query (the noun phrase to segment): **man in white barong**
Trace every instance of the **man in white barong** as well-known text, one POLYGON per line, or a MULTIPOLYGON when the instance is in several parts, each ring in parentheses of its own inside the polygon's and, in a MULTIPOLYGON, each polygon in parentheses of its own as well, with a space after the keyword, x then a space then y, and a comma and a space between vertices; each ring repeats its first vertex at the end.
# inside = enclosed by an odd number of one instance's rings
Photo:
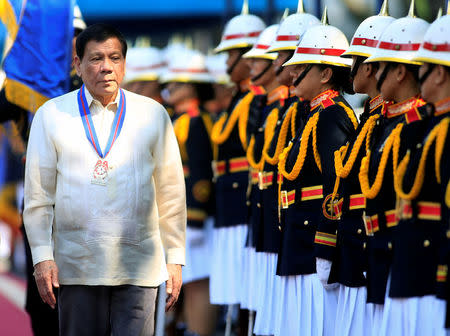
POLYGON ((25 176, 25 200, 24 221, 32 252, 36 280, 42 300, 54 308, 58 303, 61 335, 153 335, 156 289, 163 281, 167 281, 167 296, 166 309, 170 309, 177 300, 181 285, 181 267, 184 263, 186 214, 184 177, 178 147, 169 116, 163 107, 154 100, 122 90, 120 86, 125 73, 126 41, 118 30, 107 25, 97 24, 87 28, 77 37, 75 64, 77 72, 84 84, 81 89, 50 100, 37 111, 30 131, 25 176), (56 303, 54 288, 59 288, 59 299, 56 303))

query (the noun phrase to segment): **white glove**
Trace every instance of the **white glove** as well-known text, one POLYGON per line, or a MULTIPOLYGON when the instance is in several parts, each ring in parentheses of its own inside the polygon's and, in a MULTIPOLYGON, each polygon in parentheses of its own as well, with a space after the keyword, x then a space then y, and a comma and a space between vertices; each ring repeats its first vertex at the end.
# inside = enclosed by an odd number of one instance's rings
POLYGON ((330 290, 338 287, 338 283, 328 284, 329 274, 330 274, 332 262, 328 260, 320 258, 316 258, 316 268, 317 274, 323 286, 326 290, 330 290))

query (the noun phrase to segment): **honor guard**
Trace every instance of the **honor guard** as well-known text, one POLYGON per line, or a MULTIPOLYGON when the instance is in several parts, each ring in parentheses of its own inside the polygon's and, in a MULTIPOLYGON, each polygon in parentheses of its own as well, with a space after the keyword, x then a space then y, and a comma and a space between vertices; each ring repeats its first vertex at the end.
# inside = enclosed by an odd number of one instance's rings
POLYGON ((354 138, 335 152, 336 181, 332 196, 333 201, 338 200, 334 206, 335 215, 338 220, 336 250, 330 272, 329 282, 336 282, 340 284, 336 321, 336 335, 362 335, 372 327, 373 306, 366 303, 367 294, 365 274, 367 269, 366 254, 366 234, 362 216, 366 202, 359 183, 358 176, 361 160, 365 153, 365 142, 368 134, 382 114, 386 106, 377 89, 377 80, 375 76, 378 69, 378 63, 362 63, 372 55, 381 35, 389 24, 393 22, 394 18, 388 15, 387 8, 388 4, 386 0, 383 5, 379 15, 372 16, 364 20, 357 29, 348 49, 342 56, 347 57, 352 57, 353 61, 351 73, 354 91, 365 94, 369 96, 364 105, 364 109, 354 138), (354 302, 350 306, 347 302, 354 302))
POLYGON ((212 225, 207 222, 214 209, 214 200, 212 186, 212 172, 211 165, 213 153, 213 149, 210 137, 212 126, 211 116, 204 109, 203 104, 213 97, 213 77, 208 73, 205 62, 205 57, 199 52, 187 49, 169 63, 167 71, 163 78, 169 92, 168 101, 175 111, 174 129, 179 145, 183 166, 186 188, 187 218, 186 245, 186 265, 183 269, 184 301, 184 310, 188 331, 201 335, 208 335, 213 333, 215 326, 216 310, 209 302, 208 296, 209 288, 208 280, 210 273, 211 259, 209 235, 212 225))
MULTIPOLYGON (((447 4, 447 15, 437 19, 430 27, 424 37, 424 41, 416 55, 415 60, 423 62, 419 74, 421 85, 421 93, 424 98, 435 106, 434 119, 435 128, 430 133, 430 135, 437 132, 437 128, 441 128, 440 135, 436 139, 436 144, 445 131, 445 124, 448 123, 450 107, 450 90, 448 89, 450 68, 450 42, 448 36, 448 25, 450 20, 449 11, 450 7, 447 4)), ((449 307, 450 297, 448 270, 450 255, 450 214, 449 210, 450 204, 450 184, 448 184, 450 171, 450 159, 448 154, 450 150, 449 135, 447 130, 446 142, 443 148, 443 152, 441 156, 437 158, 432 157, 439 152, 434 152, 432 147, 427 161, 435 160, 440 161, 440 174, 429 172, 427 169, 424 174, 430 175, 434 183, 440 176, 440 185, 432 191, 440 190, 444 193, 439 196, 441 222, 443 230, 439 263, 437 267, 437 298, 447 300, 447 313, 446 328, 450 328, 450 311, 449 307)), ((428 180, 424 185, 422 188, 428 188, 428 180)), ((436 323, 438 328, 442 326, 437 321, 436 323)), ((419 179, 422 175, 418 171, 419 179)), ((405 172, 405 179, 408 175, 405 172)))
POLYGON ((317 231, 324 215, 329 216, 329 210, 322 207, 324 195, 331 194, 334 184, 335 177, 333 153, 353 135, 358 122, 353 111, 341 95, 342 91, 351 92, 350 73, 350 61, 339 56, 348 48, 348 41, 340 30, 327 24, 325 9, 322 25, 313 26, 305 32, 293 56, 285 65, 290 65, 294 78, 295 94, 309 103, 308 119, 302 132, 298 134, 283 151, 279 158, 278 169, 282 176, 280 184, 280 205, 282 209, 282 241, 278 257, 277 274, 281 276, 282 297, 274 335, 320 335, 333 332, 337 294, 333 291, 328 292, 321 283, 316 272, 316 256, 326 257, 334 250, 336 229, 331 233, 326 233, 327 227, 317 231), (321 244, 320 251, 316 252, 315 243, 321 244))
MULTIPOLYGON (((236 304, 240 302, 241 292, 242 264, 245 241, 247 234, 247 214, 246 195, 248 184, 248 174, 249 166, 246 156, 246 151, 249 140, 248 131, 249 112, 250 104, 254 97, 253 93, 249 91, 249 68, 246 61, 241 57, 256 43, 258 37, 265 28, 265 24, 259 17, 249 14, 246 0, 241 14, 231 19, 227 24, 224 30, 221 41, 215 52, 228 52, 227 71, 231 80, 236 86, 236 91, 226 112, 222 114, 214 125, 212 131, 212 141, 217 147, 214 156, 213 166, 216 191, 216 219, 213 234, 213 260, 210 289, 210 301, 215 304, 236 304)), ((231 317, 229 314, 228 325, 231 317)))
POLYGON ((397 168, 398 160, 405 152, 404 144, 400 147, 399 135, 404 125, 423 119, 418 109, 425 104, 423 100, 419 98, 419 85, 417 79, 418 68, 420 63, 412 60, 414 54, 418 49, 428 26, 424 20, 414 17, 414 7, 412 2, 408 16, 396 20, 388 26, 382 35, 375 51, 365 62, 381 62, 376 76, 378 80, 377 86, 383 99, 392 102, 387 108, 383 116, 374 122, 375 124, 366 137, 365 144, 365 156, 362 160, 359 175, 359 179, 362 192, 366 200, 366 206, 364 219, 367 238, 368 267, 367 272, 368 302, 377 304, 375 310, 374 333, 389 334, 392 329, 386 329, 386 325, 380 323, 381 316, 388 314, 383 307, 390 269, 392 262, 393 238, 397 228, 398 218, 396 211, 396 196, 394 188, 394 173, 397 168))
POLYGON ((126 62, 127 72, 125 77, 126 85, 136 93, 140 94, 153 99, 162 104, 160 81, 160 78, 166 68, 163 60, 163 56, 160 50, 154 47, 146 46, 148 47, 139 47, 131 48, 128 53, 126 62))
POLYGON ((265 178, 263 174, 263 167, 264 161, 262 153, 265 141, 269 135, 278 117, 278 108, 288 96, 288 87, 279 85, 276 78, 273 61, 276 57, 276 53, 267 53, 267 49, 275 38, 279 25, 271 25, 262 32, 253 48, 242 56, 249 61, 251 81, 253 86, 252 90, 257 93, 250 106, 250 114, 248 127, 250 139, 246 154, 250 165, 250 185, 248 190, 249 220, 249 226, 245 260, 243 286, 241 306, 253 311, 257 308, 258 303, 261 298, 261 290, 264 279, 260 269, 262 265, 261 255, 256 253, 256 244, 261 234, 263 213, 261 203, 261 191, 265 182, 265 178))
MULTIPOLYGON (((277 256, 279 249, 281 237, 279 226, 278 195, 278 158, 282 151, 288 144, 295 134, 303 129, 304 123, 306 103, 301 103, 293 93, 289 91, 289 98, 279 101, 277 108, 273 116, 268 118, 265 130, 268 134, 264 141, 263 152, 263 168, 261 174, 260 185, 262 217, 260 233, 256 239, 256 250, 261 256, 259 260, 261 266, 259 273, 262 279, 259 292, 262 298, 257 307, 255 324, 253 332, 257 335, 274 335, 274 317, 276 313, 280 295, 279 290, 279 278, 276 274, 277 256)), ((288 87, 292 84, 292 77, 288 67, 283 67, 284 63, 291 58, 305 30, 311 26, 320 22, 317 18, 304 12, 302 0, 300 0, 297 12, 281 21, 276 37, 267 51, 278 53, 277 57, 274 61, 275 70, 277 82, 281 85, 288 87)))
MULTIPOLYGON (((445 143, 448 138, 448 130, 450 105, 449 74, 450 56, 449 41, 449 31, 450 15, 436 20, 428 29, 419 50, 414 57, 414 61, 424 62, 419 71, 422 97, 428 102, 434 104, 434 112, 424 118, 421 122, 405 125, 400 135, 402 141, 408 141, 407 153, 399 162, 394 181, 398 199, 398 213, 400 217, 394 242, 393 259, 389 295, 389 302, 395 315, 389 318, 402 319, 401 331, 410 330, 413 325, 416 332, 407 335, 417 335, 425 333, 431 333, 436 335, 445 334, 444 325, 444 301, 437 299, 435 295, 444 298, 445 265, 446 235, 448 224, 443 216, 445 212, 445 196, 448 180, 448 173, 443 171, 441 166, 445 161, 445 143), (412 314, 412 310, 418 313, 412 314)), ((395 322, 387 321, 388 327, 395 322)), ((448 171, 449 167, 443 168, 448 171)))

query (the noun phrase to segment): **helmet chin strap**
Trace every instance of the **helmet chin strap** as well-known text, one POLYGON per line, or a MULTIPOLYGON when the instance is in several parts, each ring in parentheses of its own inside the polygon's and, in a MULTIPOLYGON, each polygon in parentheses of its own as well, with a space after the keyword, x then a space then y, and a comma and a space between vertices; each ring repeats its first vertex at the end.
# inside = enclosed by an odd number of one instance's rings
POLYGON ((270 68, 272 65, 272 60, 259 74, 251 78, 251 81, 254 82, 261 78, 270 68))
POLYGON ((240 61, 242 57, 245 52, 244 48, 239 50, 239 55, 229 68, 227 70, 227 74, 230 75, 231 75, 237 65, 240 61))
MULTIPOLYGON (((285 68, 284 66, 280 66, 276 71, 276 76, 278 76, 283 72, 285 68)), ((293 53, 292 51, 283 61, 283 63, 285 63, 292 57, 293 53)))
POLYGON ((308 65, 305 69, 297 78, 294 82, 293 85, 295 87, 297 87, 306 76, 311 69, 313 65, 312 64, 308 64, 308 65))
POLYGON ((423 85, 424 83, 427 79, 431 73, 434 69, 435 65, 430 63, 429 62, 428 67, 427 71, 418 79, 420 85, 423 85))
POLYGON ((355 77, 357 73, 359 68, 363 62, 363 58, 359 57, 357 57, 355 64, 352 70, 351 71, 350 76, 352 79, 352 81, 355 77))
POLYGON ((382 73, 378 81, 377 82, 377 90, 380 91, 381 91, 381 88, 387 76, 387 75, 391 69, 392 65, 392 63, 387 63, 387 64, 382 73))

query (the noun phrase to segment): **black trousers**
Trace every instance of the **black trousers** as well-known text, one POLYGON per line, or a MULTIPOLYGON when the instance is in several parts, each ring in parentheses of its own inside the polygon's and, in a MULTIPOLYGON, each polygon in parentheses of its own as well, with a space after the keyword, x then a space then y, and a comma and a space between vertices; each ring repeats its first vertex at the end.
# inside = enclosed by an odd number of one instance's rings
POLYGON ((151 287, 143 287, 128 285, 112 286, 61 285, 59 291, 59 323, 61 336, 140 336, 152 336, 154 332, 154 317, 157 288, 151 287))

